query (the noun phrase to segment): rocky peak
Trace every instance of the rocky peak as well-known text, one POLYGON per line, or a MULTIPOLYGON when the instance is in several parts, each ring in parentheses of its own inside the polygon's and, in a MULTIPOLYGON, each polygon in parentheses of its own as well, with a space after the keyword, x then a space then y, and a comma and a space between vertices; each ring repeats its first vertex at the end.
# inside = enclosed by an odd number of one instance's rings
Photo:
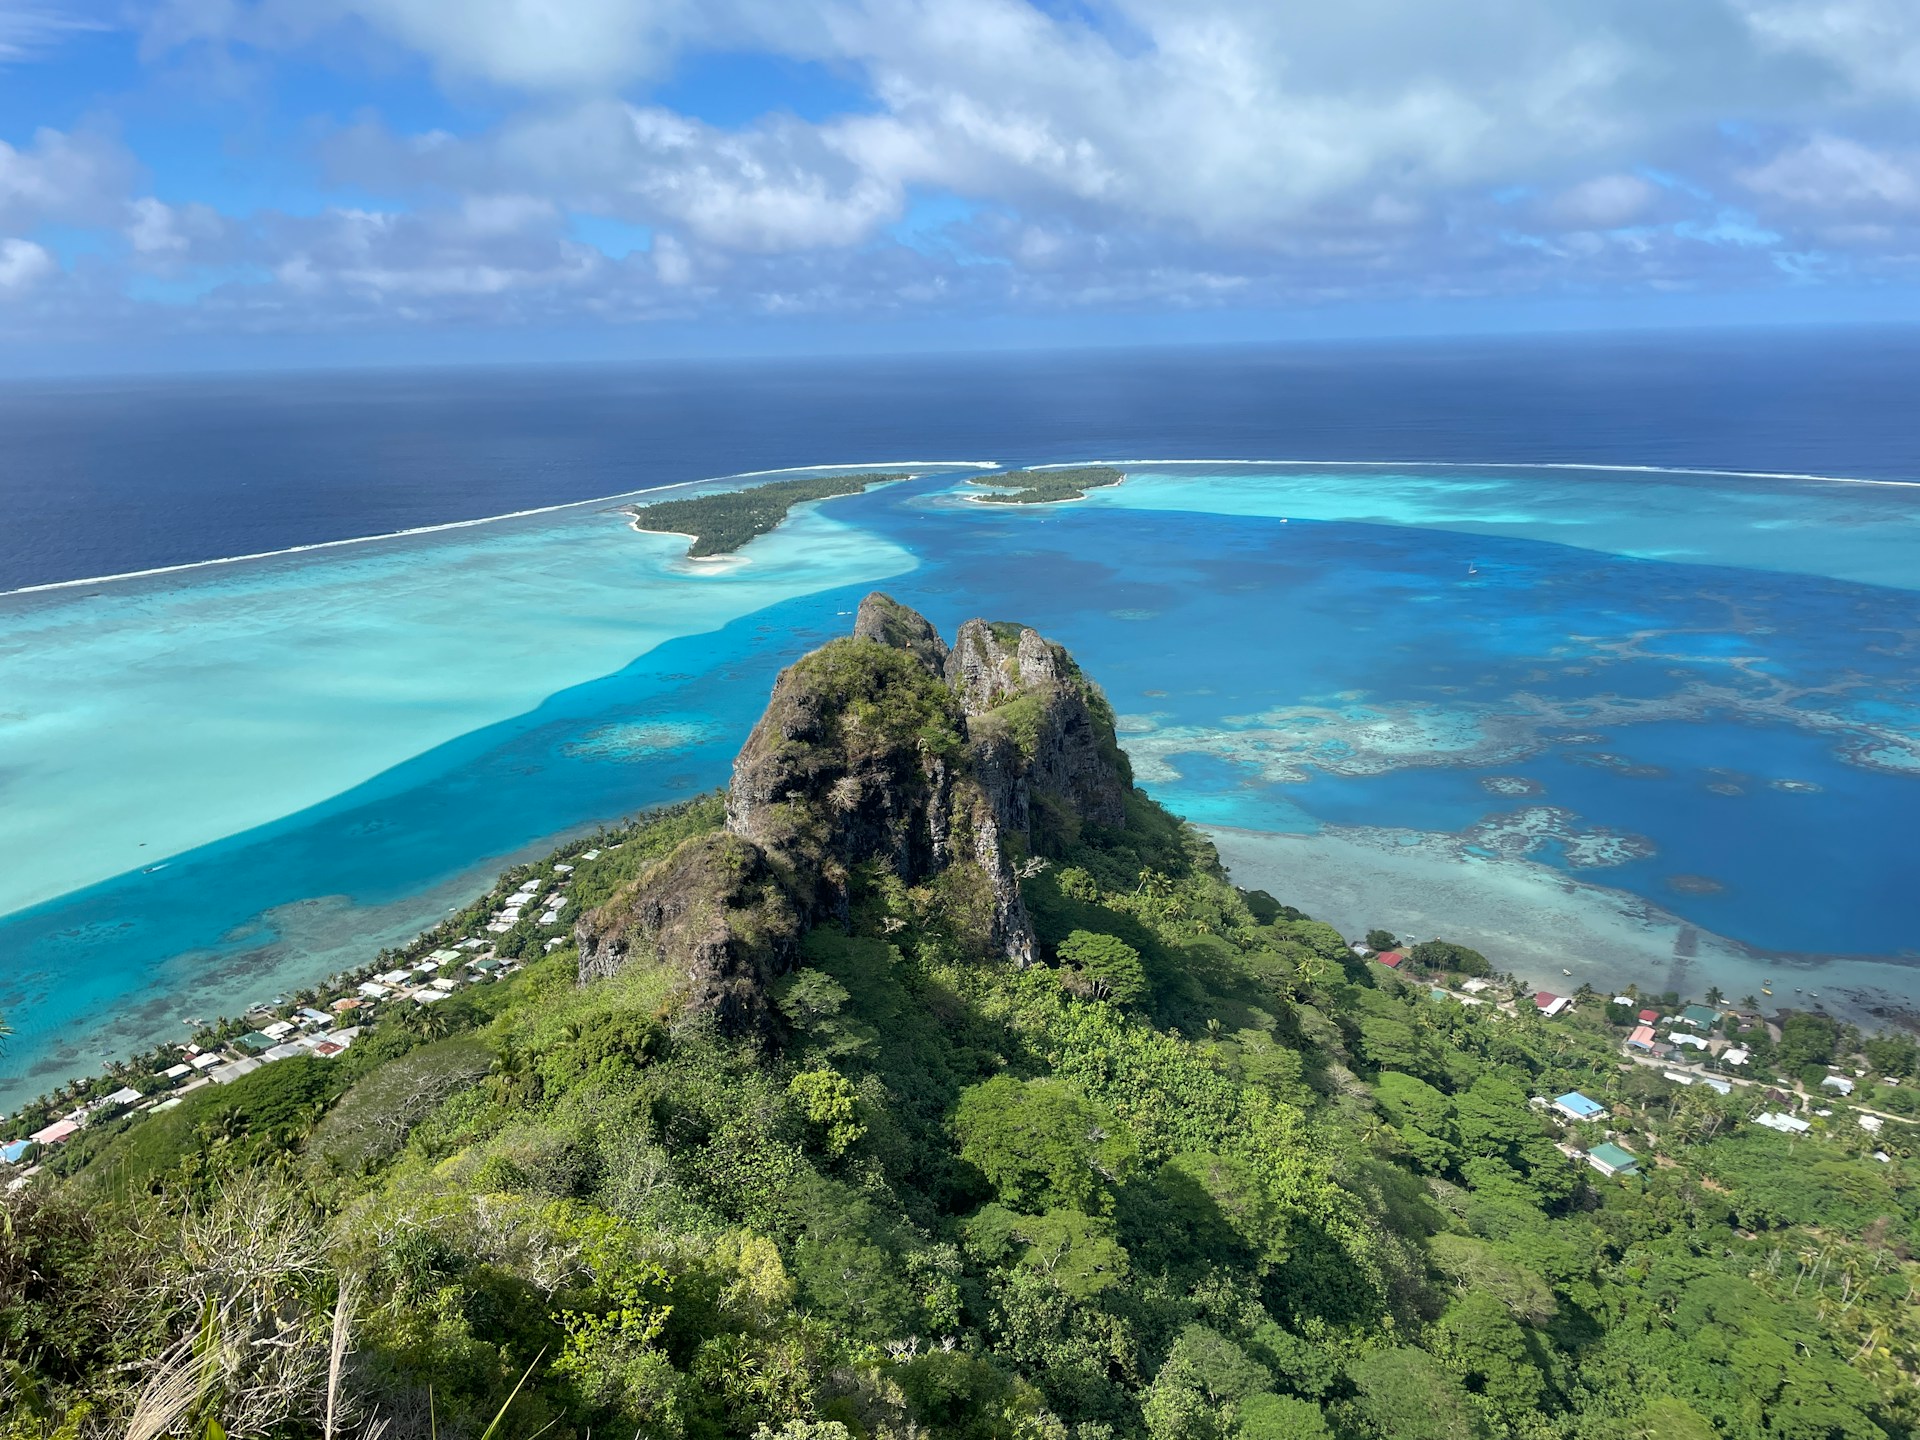
POLYGON ((1023 965, 1035 958, 1035 935, 1020 894, 1018 871, 1026 857, 1072 841, 1084 825, 1121 826, 1132 776, 1115 740, 1110 708, 1064 650, 1027 627, 973 620, 962 626, 951 652, 925 617, 878 592, 861 602, 852 635, 805 656, 778 676, 769 704, 736 760, 728 798, 726 834, 687 842, 578 925, 583 981, 649 959, 684 971, 686 1002, 740 1031, 769 1024, 765 989, 791 962, 806 925, 845 922, 856 872, 879 863, 909 885, 932 885, 950 891, 950 913, 973 917, 977 949, 1023 965))
POLYGON ((865 597, 858 608, 853 633, 854 638, 869 640, 910 653, 933 675, 944 676, 949 662, 949 649, 932 624, 916 612, 879 591, 865 597))
POLYGON ((1001 701, 1061 681, 1063 668, 1072 666, 1065 651, 1026 626, 975 619, 964 623, 946 660, 945 677, 970 715, 985 713, 1001 701))

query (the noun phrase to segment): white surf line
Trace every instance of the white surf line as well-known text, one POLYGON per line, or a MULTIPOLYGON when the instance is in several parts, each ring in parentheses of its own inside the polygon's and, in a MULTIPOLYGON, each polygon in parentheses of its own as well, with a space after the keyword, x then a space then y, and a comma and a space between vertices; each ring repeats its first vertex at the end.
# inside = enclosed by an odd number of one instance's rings
MULTIPOLYGON (((718 480, 738 479, 821 470, 840 471, 906 469, 930 467, 992 470, 1002 468, 1000 461, 896 461, 892 462, 864 462, 859 464, 794 466, 768 470, 736 473, 714 478, 718 480)), ((711 483, 708 481, 693 481, 684 484, 711 483)))
POLYGON ((181 573, 196 570, 471 528, 511 520, 612 503, 674 489, 805 471, 847 471, 962 467, 991 470, 999 467, 999 461, 898 461, 835 465, 801 466, 753 472, 743 472, 672 483, 578 501, 531 508, 489 516, 292 546, 280 549, 229 556, 101 576, 42 583, 0 592, 0 598, 57 591, 181 573))
POLYGON ((1687 475, 1920 488, 1920 481, 1860 478, 1793 472, 1765 472, 1709 468, 1569 462, 1476 462, 1276 459, 1159 459, 1112 459, 1053 462, 1021 468, 1033 471, 1095 467, 1182 465, 1413 469, 1417 468, 1555 470, 1687 475))

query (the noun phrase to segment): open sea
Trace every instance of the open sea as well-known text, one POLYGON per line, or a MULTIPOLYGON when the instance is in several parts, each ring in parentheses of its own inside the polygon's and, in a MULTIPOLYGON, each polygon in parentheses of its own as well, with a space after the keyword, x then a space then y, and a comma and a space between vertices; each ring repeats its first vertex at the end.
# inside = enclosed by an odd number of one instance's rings
POLYGON ((575 369, 449 371, 12 385, 0 399, 0 1012, 15 1030, 0 1058, 0 1107, 125 1052, 350 966, 428 925, 506 865, 601 823, 720 784, 779 667, 846 628, 860 596, 881 587, 948 629, 972 615, 1028 621, 1069 646, 1112 697, 1142 784, 1216 837, 1236 877, 1343 926, 1458 939, 1542 983, 1757 992, 1865 1020, 1920 1011, 1920 947, 1909 920, 1920 869, 1909 835, 1920 783, 1920 334, 1859 330, 575 369), (634 533, 609 501, 636 491, 756 472, 863 464, 910 469, 916 478, 807 508, 726 565, 688 565, 682 540, 634 533), (981 507, 966 495, 971 466, 1117 461, 1128 480, 1063 507, 981 507))

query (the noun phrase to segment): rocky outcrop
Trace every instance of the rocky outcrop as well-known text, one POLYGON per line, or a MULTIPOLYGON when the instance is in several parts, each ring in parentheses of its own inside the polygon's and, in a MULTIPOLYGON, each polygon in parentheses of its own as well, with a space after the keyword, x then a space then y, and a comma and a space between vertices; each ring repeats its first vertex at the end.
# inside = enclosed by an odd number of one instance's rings
POLYGON ((1115 741, 1111 710, 1064 650, 1026 627, 969 620, 950 650, 923 616, 877 593, 861 603, 852 638, 816 650, 784 671, 734 766, 725 832, 687 842, 578 925, 583 982, 641 961, 671 965, 685 976, 685 1002, 739 1032, 768 1025, 767 985, 791 963, 795 945, 806 925, 845 922, 856 874, 877 865, 906 883, 940 887, 948 915, 970 929, 980 949, 1023 965, 1035 959, 1034 933, 1020 893, 1019 870, 1028 857, 1071 843, 1086 826, 1122 826, 1131 773, 1115 741))
POLYGON ((930 622, 916 612, 880 592, 875 592, 864 599, 858 608, 853 633, 854 639, 871 641, 907 652, 935 676, 945 677, 950 652, 947 645, 930 622))
POLYGON ((1071 829, 1085 823, 1114 828, 1124 825, 1126 797, 1131 788, 1131 768, 1117 744, 1111 709, 1064 649, 1026 627, 972 620, 963 625, 946 663, 946 678, 965 708, 977 764, 1004 826, 1025 836, 1030 845, 1047 837, 1034 832, 1034 805, 1037 800, 1050 820, 1071 829))
POLYGON ((777 976, 790 969, 804 926, 804 911, 758 846, 722 831, 688 840, 643 875, 638 884, 582 918, 577 924, 581 981, 609 977, 629 964, 642 961, 667 966, 684 978, 683 1001, 690 1010, 712 1014, 728 1029, 741 1033, 763 1024, 765 990, 777 976))

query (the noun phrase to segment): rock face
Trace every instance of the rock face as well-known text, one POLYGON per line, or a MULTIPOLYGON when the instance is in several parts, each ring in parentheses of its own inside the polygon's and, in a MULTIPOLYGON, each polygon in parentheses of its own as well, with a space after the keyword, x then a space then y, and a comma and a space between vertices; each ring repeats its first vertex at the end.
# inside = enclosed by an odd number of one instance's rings
POLYGON ((783 881, 758 846, 723 832, 689 839, 649 871, 633 892, 583 919, 579 927, 581 980, 608 977, 628 964, 643 960, 668 965, 686 976, 688 1008, 715 1015, 727 1029, 747 1030, 760 1022, 766 986, 790 967, 805 919, 783 881))
POLYGON ((970 922, 980 949, 1023 965, 1034 959, 1034 933, 1019 891, 1018 867, 1028 857, 1073 841, 1084 827, 1121 825, 1132 776, 1115 740, 1111 710, 1064 650, 1025 627, 969 620, 951 650, 923 616, 876 593, 860 605, 852 638, 823 646, 782 673, 734 768, 725 832, 689 840, 577 926, 583 982, 643 962, 670 965, 685 976, 685 1003, 739 1033, 768 1026, 767 986, 790 966, 806 925, 845 922, 856 871, 876 865, 908 884, 940 887, 950 913, 970 922))

